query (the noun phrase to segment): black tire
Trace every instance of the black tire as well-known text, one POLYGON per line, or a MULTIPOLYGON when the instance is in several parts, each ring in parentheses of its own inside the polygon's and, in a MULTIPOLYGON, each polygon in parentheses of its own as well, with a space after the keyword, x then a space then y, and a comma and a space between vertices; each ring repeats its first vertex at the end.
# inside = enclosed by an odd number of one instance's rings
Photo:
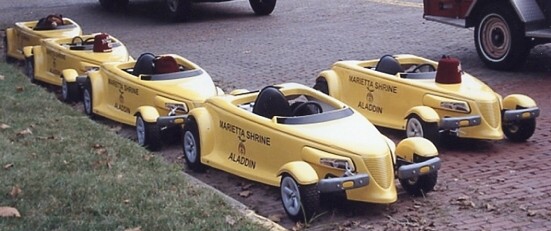
POLYGON ((274 9, 276 4, 276 0, 249 0, 249 2, 252 8, 256 15, 265 16, 263 15, 268 15, 272 13, 274 9))
POLYGON ((178 22, 185 22, 190 20, 191 19, 192 9, 192 0, 165 0, 165 6, 164 6, 167 19, 171 21, 178 22))
POLYGON ((437 144, 440 142, 441 134, 440 136, 439 129, 437 123, 430 123, 426 122, 416 115, 412 115, 407 119, 406 130, 406 137, 423 137, 431 141, 432 143, 437 144))
POLYGON ((160 150, 162 145, 161 143, 160 128, 156 123, 152 123, 146 122, 139 113, 136 117, 136 122, 135 124, 138 144, 146 148, 151 151, 155 151, 160 150))
POLYGON ((129 0, 99 0, 101 6, 105 9, 111 11, 117 10, 124 9, 128 6, 129 0))
POLYGON ((63 76, 62 75, 61 97, 63 101, 67 103, 78 102, 82 93, 80 92, 80 88, 76 82, 67 82, 63 76))
POLYGON ((438 174, 437 172, 433 172, 428 174, 420 176, 415 179, 401 179, 399 180, 402 187, 408 194, 415 196, 423 196, 429 192, 433 191, 434 187, 435 186, 437 182, 438 174))
POLYGON ((32 56, 25 59, 25 73, 31 83, 36 83, 35 72, 34 56, 32 56))
POLYGON ((536 122, 535 118, 531 118, 533 119, 527 119, 509 123, 503 124, 502 127, 504 133, 509 140, 516 142, 523 142, 525 141, 532 136, 535 131, 536 126, 536 122))
POLYGON ((198 127, 197 123, 193 117, 189 117, 189 119, 185 122, 183 130, 183 153, 187 166, 192 170, 196 172, 204 172, 206 167, 201 162, 201 151, 199 133, 198 127))
POLYGON ((497 3, 488 5, 482 10, 480 19, 475 27, 474 37, 476 49, 479 56, 488 67, 499 70, 513 70, 523 65, 528 55, 531 48, 530 40, 524 36, 524 26, 513 9, 506 4, 499 4, 497 3))
POLYGON ((329 89, 328 84, 326 80, 326 79, 320 77, 320 78, 317 79, 315 85, 314 84, 313 88, 325 94, 329 95, 329 89))
POLYGON ((320 202, 320 195, 317 188, 317 184, 307 185, 299 185, 294 178, 287 174, 283 174, 281 179, 280 186, 281 198, 282 204, 286 213, 292 220, 297 221, 309 222, 311 218, 315 215, 319 208, 320 202))
POLYGON ((95 115, 93 111, 93 94, 92 85, 90 79, 87 79, 84 85, 84 87, 82 93, 83 105, 84 113, 88 115, 89 117, 93 119, 95 116, 95 115))

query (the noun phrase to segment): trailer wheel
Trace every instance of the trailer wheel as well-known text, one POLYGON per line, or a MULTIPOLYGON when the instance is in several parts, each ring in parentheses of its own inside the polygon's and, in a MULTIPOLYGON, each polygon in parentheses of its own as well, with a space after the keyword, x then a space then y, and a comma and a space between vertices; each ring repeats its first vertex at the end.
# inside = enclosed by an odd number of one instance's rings
POLYGON ((475 28, 474 36, 476 49, 479 56, 488 67, 499 70, 511 70, 519 67, 523 65, 530 50, 530 40, 524 36, 524 26, 513 9, 507 5, 497 4, 489 4, 482 11, 480 19, 475 28))

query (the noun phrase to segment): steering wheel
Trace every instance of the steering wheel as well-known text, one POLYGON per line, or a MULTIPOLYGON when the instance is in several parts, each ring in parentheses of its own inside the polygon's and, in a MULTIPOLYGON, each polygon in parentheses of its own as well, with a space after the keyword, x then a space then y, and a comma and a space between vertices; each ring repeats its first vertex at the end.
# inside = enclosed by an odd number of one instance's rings
POLYGON ((295 116, 299 116, 313 114, 322 113, 323 111, 322 106, 318 103, 314 101, 308 101, 300 104, 296 107, 293 110, 293 115, 295 116), (311 105, 315 108, 316 112, 312 112, 312 107, 308 107, 311 105))
POLYGON ((93 44, 94 43, 94 39, 96 38, 92 37, 91 38, 87 38, 87 39, 83 41, 83 44, 93 44))
POLYGON ((73 39, 71 40, 71 44, 77 44, 76 41, 79 40, 80 40, 81 43, 85 43, 84 42, 83 38, 79 36, 77 36, 73 37, 73 39))
POLYGON ((436 71, 436 68, 431 64, 427 63, 423 63, 423 64, 418 65, 411 71, 409 72, 411 73, 428 72, 432 72, 436 71), (424 68, 426 68, 425 70, 421 70, 424 68))

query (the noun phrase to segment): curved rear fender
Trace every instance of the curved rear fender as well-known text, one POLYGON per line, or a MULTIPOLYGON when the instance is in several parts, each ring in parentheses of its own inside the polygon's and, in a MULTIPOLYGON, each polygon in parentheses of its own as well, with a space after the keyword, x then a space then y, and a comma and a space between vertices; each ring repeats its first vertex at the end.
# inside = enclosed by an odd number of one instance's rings
POLYGON ((65 79, 65 81, 70 83, 71 82, 76 82, 76 78, 78 77, 78 74, 76 70, 72 69, 64 69, 62 72, 62 73, 61 77, 65 79))
POLYGON ((138 107, 134 116, 136 116, 139 114, 141 115, 145 122, 152 123, 156 123, 156 121, 159 116, 159 114, 155 107, 149 106, 140 106, 142 107, 138 107))
POLYGON ((409 119, 414 114, 420 117, 423 121, 431 123, 437 123, 440 121, 440 117, 433 108, 425 106, 416 106, 412 108, 406 113, 406 115, 405 120, 409 119))
POLYGON ((33 46, 27 46, 23 47, 23 54, 25 58, 27 58, 32 57, 35 51, 36 50, 36 52, 39 52, 40 49, 36 48, 35 50, 33 46))
POLYGON ((6 39, 8 43, 8 47, 3 48, 8 52, 11 51, 15 48, 13 48, 13 44, 15 40, 15 32, 13 28, 6 28, 5 31, 5 39, 6 39))
MULTIPOLYGON (((212 127, 217 125, 213 123, 212 117, 206 108, 201 107, 195 108, 191 110, 188 114, 188 119, 194 118, 196 122, 198 127, 199 134, 199 138, 201 143, 201 153, 207 155, 212 152, 214 145, 215 139, 212 138, 216 136, 215 135, 212 127)), ((187 121, 187 119, 184 123, 184 128, 187 121)))
POLYGON ((410 137, 412 138, 407 138, 399 142, 396 148, 396 155, 401 158, 411 163, 414 163, 414 157, 415 155, 423 157, 434 157, 438 156, 438 151, 432 142, 424 138, 420 137, 410 137))
POLYGON ((340 79, 338 75, 335 71, 331 70, 325 70, 320 73, 318 78, 316 78, 316 82, 320 79, 324 79, 326 80, 328 85, 329 95, 335 98, 340 98, 341 94, 341 90, 340 85, 341 87, 340 79))
POLYGON ((294 161, 286 164, 282 166, 279 170, 277 175, 280 176, 285 173, 291 175, 299 184, 304 185, 310 185, 318 182, 319 178, 316 172, 313 167, 309 164, 303 161, 294 161))
POLYGON ((514 94, 506 96, 503 100, 503 109, 517 109, 517 107, 527 108, 536 107, 537 105, 535 101, 531 98, 525 95, 519 94, 514 94))

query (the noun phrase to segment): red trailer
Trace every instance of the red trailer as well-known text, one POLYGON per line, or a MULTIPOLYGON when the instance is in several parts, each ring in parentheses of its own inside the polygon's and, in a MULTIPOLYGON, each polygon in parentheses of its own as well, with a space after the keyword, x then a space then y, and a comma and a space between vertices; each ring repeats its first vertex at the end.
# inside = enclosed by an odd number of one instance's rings
POLYGON ((424 0, 424 19, 465 28, 475 27, 474 34, 475 45, 479 56, 488 67, 500 70, 512 70, 523 65, 531 49, 536 45, 551 42, 551 1, 547 0, 424 0))

